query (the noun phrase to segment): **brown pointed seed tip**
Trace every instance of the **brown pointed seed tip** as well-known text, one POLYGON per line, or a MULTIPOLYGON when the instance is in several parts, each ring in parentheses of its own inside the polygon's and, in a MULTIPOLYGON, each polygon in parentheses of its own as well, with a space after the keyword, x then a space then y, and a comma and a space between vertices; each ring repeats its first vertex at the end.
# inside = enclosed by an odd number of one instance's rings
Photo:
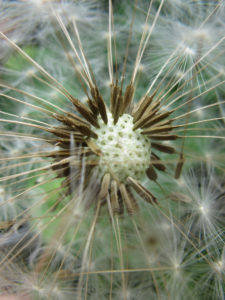
POLYGON ((86 141, 86 142, 88 146, 91 150, 94 154, 95 153, 98 157, 99 156, 101 155, 101 151, 94 141, 89 139, 89 140, 86 141))
POLYGON ((123 97, 121 93, 120 96, 119 94, 116 100, 115 106, 114 117, 114 124, 115 126, 118 121, 121 114, 123 103, 123 97))
POLYGON ((146 128, 156 124, 167 118, 173 111, 168 111, 164 113, 159 113, 153 117, 148 120, 147 122, 147 119, 145 123, 142 127, 142 128, 146 128))
POLYGON ((184 159, 183 154, 180 154, 179 160, 177 166, 176 165, 175 175, 175 179, 179 179, 180 175, 181 175, 182 169, 184 163, 184 159))
POLYGON ((100 114, 105 124, 107 124, 108 120, 107 116, 106 107, 103 99, 100 93, 99 92, 98 88, 95 86, 96 87, 91 87, 91 94, 98 108, 100 114))
POLYGON ((143 126, 141 125, 143 124, 147 121, 154 117, 158 112, 159 111, 159 107, 160 103, 156 101, 152 103, 144 110, 142 115, 139 116, 141 117, 134 122, 137 122, 139 127, 143 126))
POLYGON ((157 133, 164 132, 168 132, 174 129, 175 127, 176 129, 176 126, 166 125, 165 126, 151 127, 153 128, 143 130, 142 133, 143 134, 147 135, 151 135, 157 133))
POLYGON ((120 87, 117 85, 112 85, 111 88, 110 106, 111 112, 114 117, 115 111, 116 106, 117 98, 121 92, 120 87))
POLYGON ((98 197, 100 201, 105 200, 106 197, 109 191, 110 183, 110 174, 106 173, 103 178, 102 181, 100 191, 98 197))
POLYGON ((146 173, 149 179, 153 181, 156 181, 158 177, 156 172, 152 166, 151 164, 148 169, 147 168, 146 173))
POLYGON ((172 154, 176 153, 175 147, 174 149, 173 147, 161 144, 152 142, 151 144, 152 148, 156 149, 161 152, 167 153, 168 154, 172 154))
POLYGON ((89 98, 87 99, 87 103, 89 107, 93 114, 97 117, 97 116, 99 112, 98 113, 98 108, 95 102, 93 101, 89 98))
POLYGON ((134 195, 130 188, 128 187, 130 186, 126 186, 127 192, 130 198, 131 204, 132 202, 133 210, 136 214, 137 213, 139 212, 139 207, 136 200, 134 195))
POLYGON ((146 96, 141 100, 140 101, 137 105, 132 112, 134 119, 134 123, 143 115, 146 110, 148 106, 150 106, 153 100, 154 95, 150 96, 146 96))
POLYGON ((121 115, 128 110, 129 110, 129 108, 133 100, 134 91, 134 87, 132 83, 130 83, 126 88, 125 93, 123 99, 123 103, 122 108, 120 112, 120 116, 121 115))
POLYGON ((98 137, 96 133, 91 130, 90 127, 81 123, 75 122, 77 123, 76 125, 76 129, 80 131, 84 136, 96 138, 98 137))
POLYGON ((61 138, 70 138, 70 132, 64 128, 60 127, 55 127, 53 128, 45 130, 61 138))
POLYGON ((128 184, 129 182, 131 186, 142 199, 149 203, 153 204, 157 203, 156 198, 153 194, 144 187, 137 181, 131 177, 128 177, 127 182, 128 180, 128 184))
POLYGON ((124 202, 126 207, 129 214, 133 214, 135 211, 135 207, 132 202, 133 202, 131 197, 130 196, 130 195, 127 190, 124 184, 120 184, 119 188, 120 190, 123 201, 124 202))
POLYGON ((171 135, 167 134, 169 135, 151 135, 151 139, 156 140, 165 140, 163 141, 171 140, 175 140, 179 138, 179 136, 177 135, 171 135))
POLYGON ((71 97, 71 101, 74 105, 79 113, 90 123, 94 126, 98 128, 100 128, 99 127, 96 116, 95 116, 89 108, 77 99, 73 97, 71 97))
POLYGON ((156 154, 152 152, 151 155, 151 162, 154 167, 160 171, 165 171, 166 169, 165 164, 164 166, 160 159, 156 154))

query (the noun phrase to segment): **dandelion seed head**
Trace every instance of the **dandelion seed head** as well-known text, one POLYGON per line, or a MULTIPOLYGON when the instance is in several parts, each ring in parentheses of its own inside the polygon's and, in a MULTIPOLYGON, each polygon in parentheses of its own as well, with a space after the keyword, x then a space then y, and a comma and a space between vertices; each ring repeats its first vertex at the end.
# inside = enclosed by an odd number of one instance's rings
POLYGON ((167 222, 162 222, 160 225, 160 227, 162 230, 167 232, 167 231, 171 230, 171 225, 167 222))
POLYGON ((22 73, 22 77, 23 75, 24 80, 32 78, 35 74, 36 72, 35 68, 31 67, 27 69, 25 69, 22 73))
POLYGON ((177 260, 175 259, 173 264, 174 274, 172 275, 177 276, 179 275, 180 277, 181 266, 177 260))
POLYGON ((116 125, 114 125, 114 121, 111 113, 108 113, 108 124, 106 124, 101 120, 99 120, 100 129, 95 129, 95 133, 99 136, 96 140, 96 144, 101 150, 102 155, 100 164, 104 170, 121 181, 124 181, 129 175, 137 179, 141 179, 150 163, 151 145, 149 139, 141 134, 141 129, 133 131, 133 120, 132 116, 125 114, 120 118, 116 125))
POLYGON ((145 65, 144 64, 140 64, 138 67, 138 71, 140 72, 144 72, 145 70, 145 65))
POLYGON ((202 28, 187 28, 187 32, 185 34, 184 39, 188 46, 189 45, 194 49, 193 54, 197 54, 197 51, 198 53, 200 47, 205 46, 210 43, 212 42, 212 36, 209 31, 205 28, 204 27, 202 28))
POLYGON ((104 84, 105 87, 109 87, 111 85, 111 81, 109 80, 104 80, 103 86, 104 84))
POLYGON ((218 66, 218 71, 221 76, 224 76, 225 74, 225 70, 223 66, 218 66))
MULTIPOLYGON (((198 1, 139 1, 114 4, 109 1, 113 6, 108 18, 99 1, 92 0, 74 1, 37 0, 27 1, 5 1, 9 3, 0 15, 6 21, 5 40, 17 38, 17 53, 24 54, 25 64, 13 54, 12 58, 2 64, 3 78, 2 88, 5 93, 0 104, 3 108, 2 122, 5 129, 0 147, 3 152, 0 179, 4 186, 0 187, 1 223, 19 218, 25 219, 25 229, 14 226, 3 236, 11 249, 17 243, 26 250, 28 263, 25 276, 11 276, 15 284, 38 299, 75 299, 91 298, 146 299, 150 297, 160 299, 202 299, 201 292, 214 300, 214 282, 219 286, 225 266, 219 245, 223 243, 224 207, 224 184, 218 187, 220 179, 215 177, 214 189, 205 171, 199 174, 199 166, 193 170, 193 175, 184 176, 185 169, 200 161, 219 166, 217 175, 222 177, 224 148, 223 143, 224 123, 221 117, 224 98, 222 83, 224 72, 223 50, 224 42, 223 19, 217 21, 217 10, 213 11, 215 1, 209 5, 198 1), (222 127, 214 131, 217 118, 222 127), (205 285, 210 286, 209 296, 205 291, 205 285), (203 280, 211 275, 213 280, 203 280), (32 242, 40 234, 40 240, 32 242), (214 136, 216 141, 209 142, 214 136)), ((4 275, 1 271, 0 280, 0 291, 4 275)), ((19 252, 16 248, 15 254, 19 257, 19 252)))
POLYGON ((148 24, 144 24, 142 27, 143 32, 147 33, 151 30, 152 26, 148 24))
POLYGON ((204 114, 204 112, 200 106, 196 108, 196 114, 198 118, 202 118, 204 114))
POLYGON ((207 204, 202 204, 199 206, 199 210, 202 216, 207 217, 209 213, 209 210, 207 206, 205 205, 207 204))
POLYGON ((196 53, 195 49, 190 47, 190 46, 185 43, 182 42, 180 46, 181 46, 181 48, 183 51, 185 55, 192 57, 194 57, 196 53))
POLYGON ((215 266, 213 266, 216 271, 220 273, 225 272, 225 261, 221 260, 219 260, 213 265, 215 266))
POLYGON ((185 79, 185 73, 181 70, 178 69, 175 74, 176 78, 179 79, 185 79))
POLYGON ((210 40, 210 38, 211 36, 209 31, 205 28, 198 28, 194 30, 193 31, 193 35, 192 33, 193 38, 197 39, 195 40, 200 40, 205 41, 210 40))
POLYGON ((31 288, 31 290, 36 296, 41 297, 46 297, 49 293, 48 289, 44 287, 42 287, 38 285, 33 285, 31 288))
POLYGON ((186 182, 184 177, 182 175, 176 182, 177 185, 181 188, 186 187, 186 182))

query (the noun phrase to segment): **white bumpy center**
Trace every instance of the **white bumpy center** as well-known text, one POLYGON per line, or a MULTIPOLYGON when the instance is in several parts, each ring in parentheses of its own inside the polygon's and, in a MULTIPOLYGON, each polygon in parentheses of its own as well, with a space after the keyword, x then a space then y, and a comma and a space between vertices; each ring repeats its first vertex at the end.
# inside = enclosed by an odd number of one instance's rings
POLYGON ((120 117, 116 125, 114 125, 112 115, 109 111, 107 114, 108 118, 108 122, 106 125, 99 116, 99 121, 100 129, 93 128, 98 137, 95 141, 96 144, 101 151, 102 155, 99 161, 99 171, 104 173, 109 172, 113 177, 121 182, 125 181, 128 176, 130 176, 138 180, 140 180, 143 176, 150 163, 151 144, 148 138, 141 134, 141 129, 133 130, 133 118, 130 114, 125 114, 120 117))

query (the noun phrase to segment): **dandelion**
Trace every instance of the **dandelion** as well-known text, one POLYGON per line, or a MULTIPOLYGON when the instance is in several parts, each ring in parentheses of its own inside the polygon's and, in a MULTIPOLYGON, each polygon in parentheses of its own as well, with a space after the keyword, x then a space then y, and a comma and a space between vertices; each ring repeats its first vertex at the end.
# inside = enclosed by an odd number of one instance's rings
MULTIPOLYGON (((201 266, 209 268, 212 275, 216 275, 221 254, 220 250, 211 255, 211 249, 221 248, 224 243, 222 197, 225 188, 220 184, 220 192, 215 185, 217 178, 224 175, 224 159, 222 153, 224 146, 224 100, 217 98, 224 86, 223 57, 224 40, 223 1, 203 5, 200 0, 189 6, 178 0, 176 12, 171 1, 139 1, 114 5, 109 1, 108 12, 97 3, 85 1, 38 1, 30 3, 4 1, 2 5, 7 15, 7 24, 14 22, 15 8, 19 8, 19 25, 29 38, 15 39, 10 30, 0 30, 0 38, 14 53, 3 63, 0 82, 1 92, 0 114, 1 134, 0 181, 4 197, 0 198, 1 211, 7 208, 8 215, 3 220, 6 227, 5 239, 13 238, 9 224, 23 220, 26 230, 14 240, 1 260, 0 268, 17 264, 17 259, 24 249, 31 249, 24 267, 23 281, 16 293, 38 298, 63 299, 67 297, 82 299, 145 299, 147 294, 153 299, 197 299, 201 293, 199 284, 195 284, 192 279, 198 274, 204 278, 201 266), (206 175, 193 168, 199 160, 214 170, 216 175, 206 175), (191 167, 194 174, 182 175, 182 171, 191 167), (21 210, 15 209, 22 202, 21 210), (35 44, 30 43, 33 37, 35 44)), ((222 295, 223 275, 216 277, 218 295, 222 295)))

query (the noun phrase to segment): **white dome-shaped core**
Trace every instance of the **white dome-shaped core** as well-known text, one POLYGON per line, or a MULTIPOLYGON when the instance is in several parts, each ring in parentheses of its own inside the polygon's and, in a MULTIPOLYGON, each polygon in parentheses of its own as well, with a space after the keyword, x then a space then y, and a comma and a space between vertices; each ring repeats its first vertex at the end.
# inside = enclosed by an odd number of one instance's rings
POLYGON ((128 176, 130 176, 138 180, 140 180, 143 176, 150 163, 151 144, 148 138, 141 134, 141 129, 133 130, 133 117, 128 114, 123 114, 119 119, 116 125, 114 125, 112 115, 109 111, 107 114, 108 118, 108 122, 106 125, 99 116, 99 120, 100 129, 93 128, 93 131, 98 135, 98 139, 94 139, 96 144, 101 151, 102 155, 99 162, 98 170, 105 173, 108 172, 115 178, 121 182, 125 181, 128 176))

